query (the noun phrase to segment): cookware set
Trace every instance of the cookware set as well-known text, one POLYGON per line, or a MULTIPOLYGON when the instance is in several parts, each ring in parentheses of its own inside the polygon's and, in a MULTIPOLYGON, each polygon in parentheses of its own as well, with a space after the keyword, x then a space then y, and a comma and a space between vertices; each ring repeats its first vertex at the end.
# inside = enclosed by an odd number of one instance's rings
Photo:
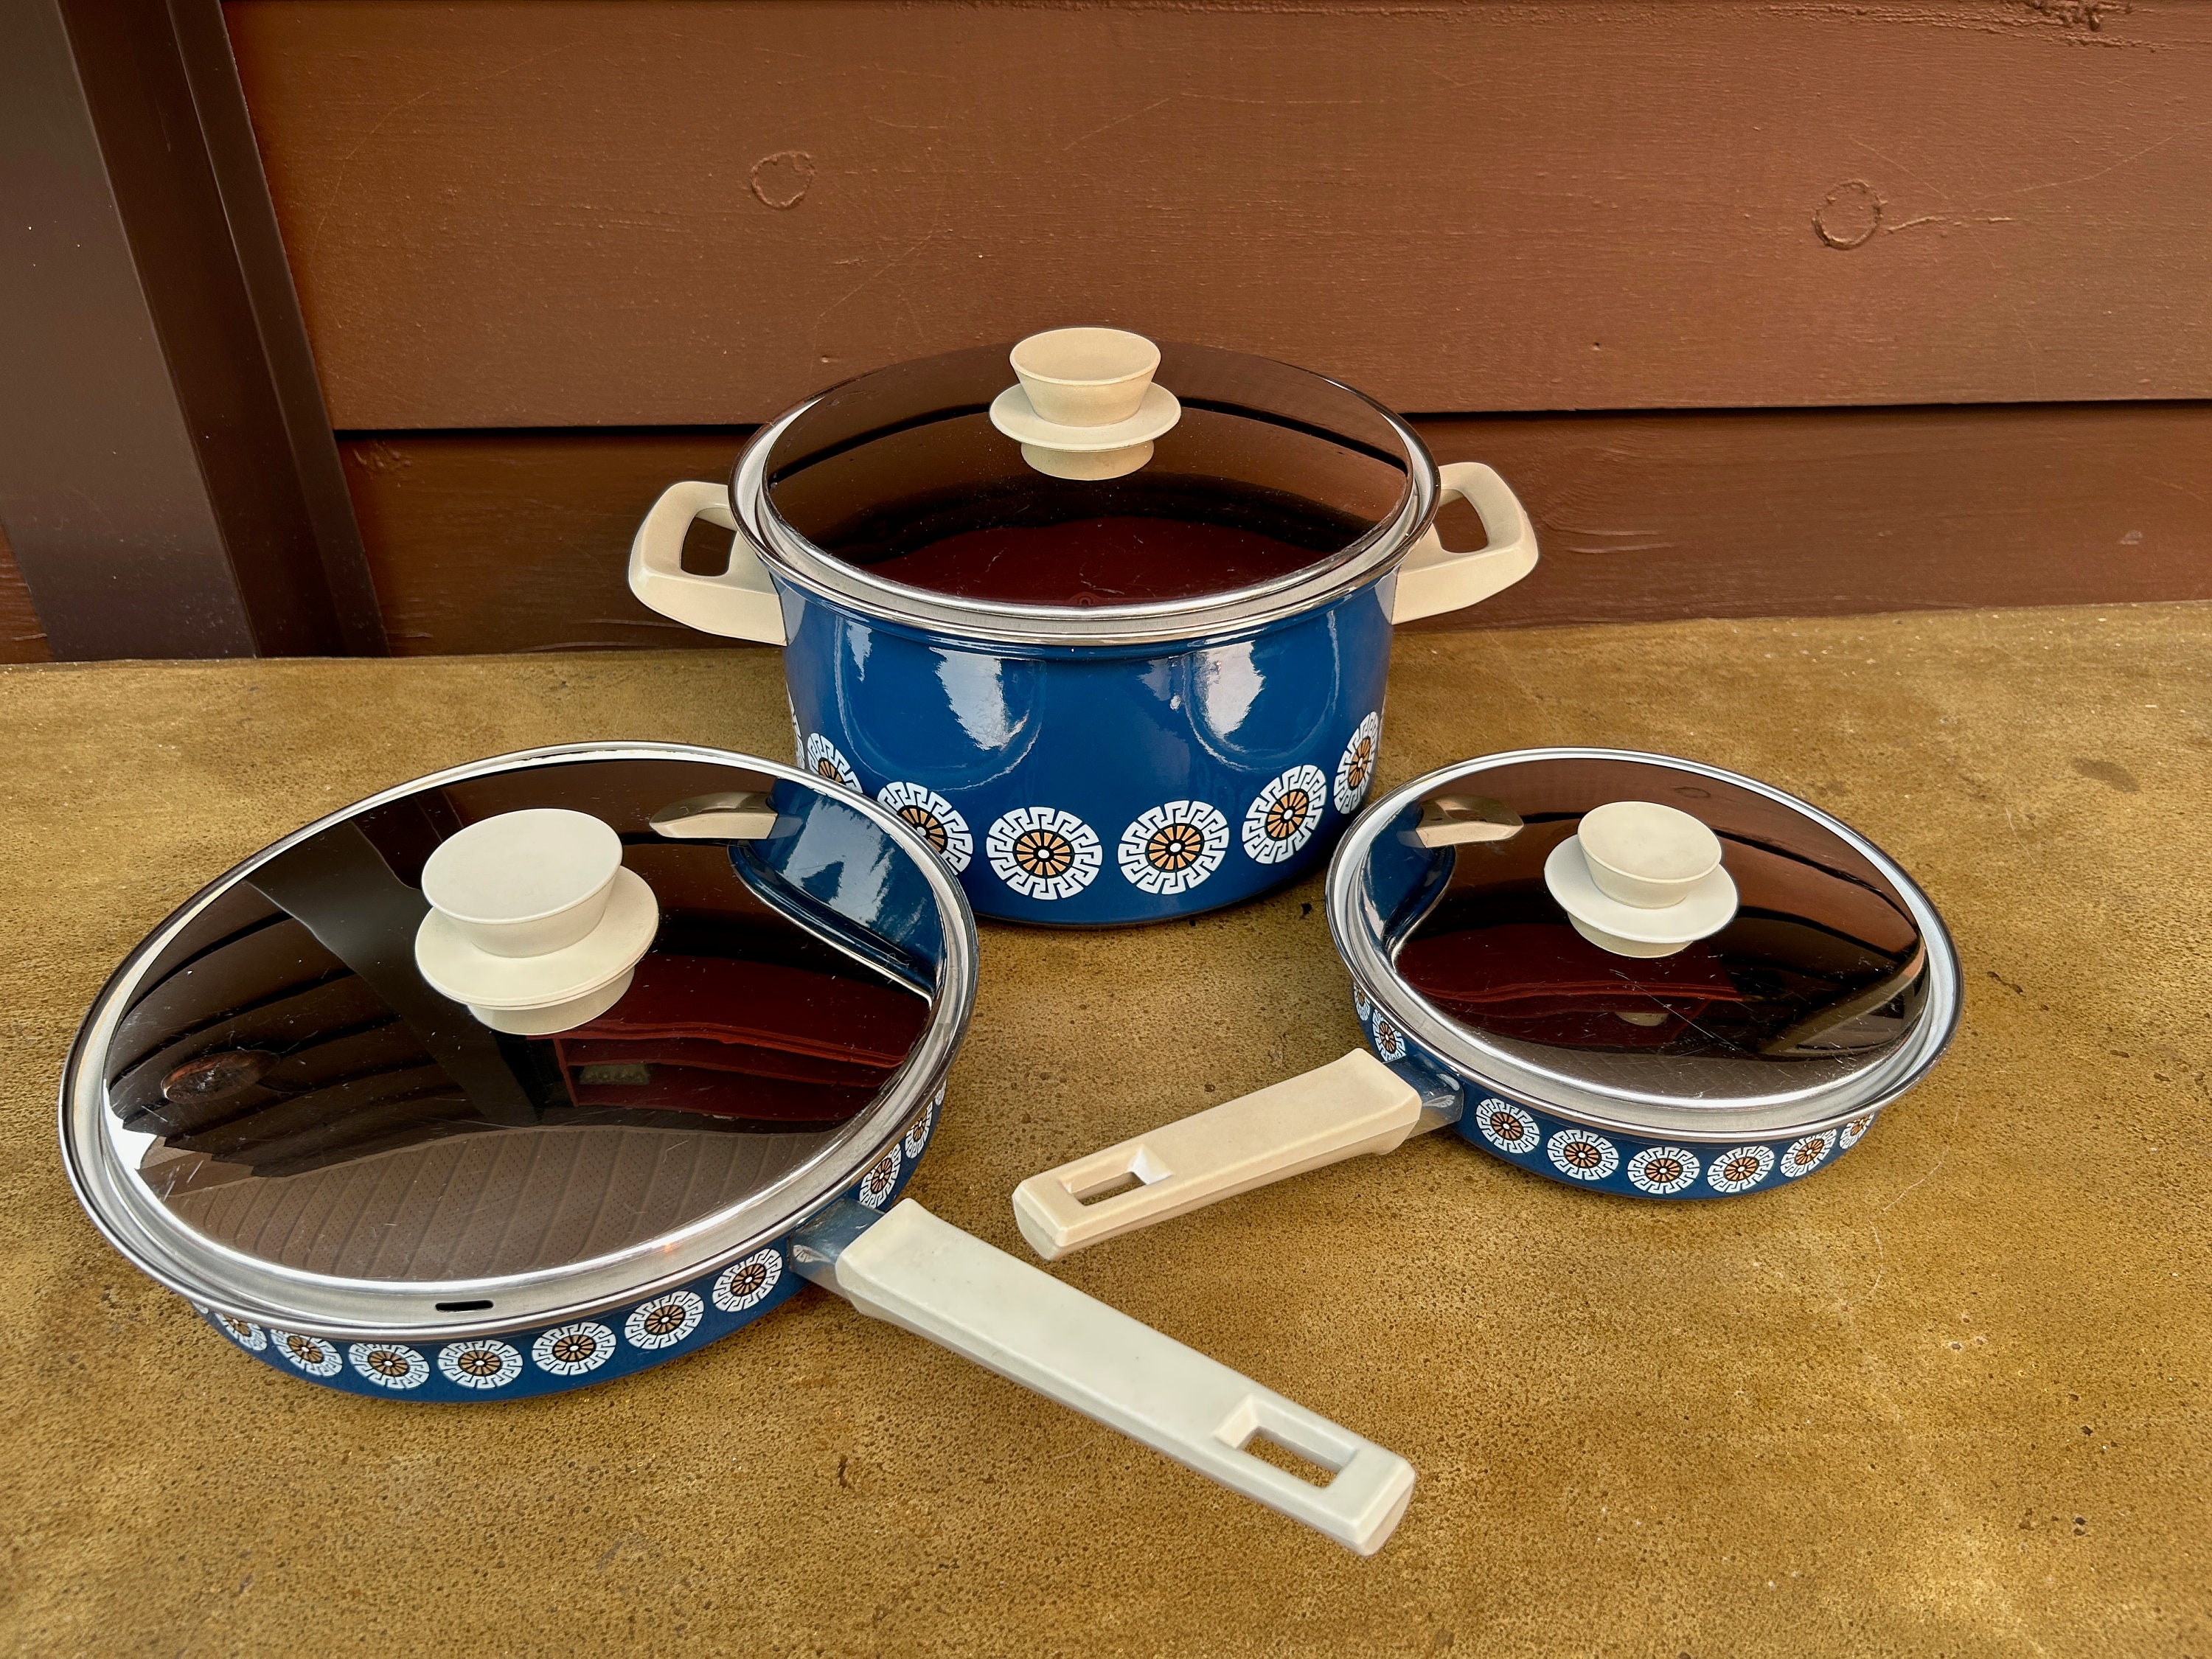
POLYGON ((1415 1477, 1403 1459, 938 1219, 903 1192, 932 1136, 975 1000, 977 914, 1040 925, 1156 921, 1247 899, 1328 864, 1326 909, 1367 1045, 1330 1065, 1029 1178, 1012 1197, 1021 1233, 1047 1259, 1433 1128, 1569 1187, 1646 1200, 1737 1197, 1793 1184, 1847 1152, 1940 1055, 1958 1018, 1959 969, 1939 916, 1903 870, 1842 823, 1754 780, 1672 757, 1576 749, 1486 756, 1433 772, 1371 803, 1392 625, 1487 598, 1534 567, 1535 539, 1512 492, 1486 466, 1436 466, 1403 420, 1324 377, 1244 355, 1078 328, 1000 349, 958 352, 858 377, 770 422, 743 451, 729 484, 672 484, 636 532, 629 580, 644 603, 704 630, 782 647, 796 764, 684 745, 609 742, 491 757, 386 791, 289 835, 190 898, 122 963, 83 1021, 62 1084, 61 1149, 76 1192, 104 1235, 242 1352, 291 1376, 371 1398, 483 1402, 571 1390, 679 1358, 761 1319, 809 1282, 1116 1429, 1364 1554, 1380 1547, 1407 1507, 1415 1477), (1474 506, 1490 544, 1448 552, 1431 523, 1449 495, 1474 506), (726 569, 686 568, 684 536, 702 518, 734 535, 726 569), (1317 1467, 1305 1481, 1252 1452, 1261 1440, 1317 1467))

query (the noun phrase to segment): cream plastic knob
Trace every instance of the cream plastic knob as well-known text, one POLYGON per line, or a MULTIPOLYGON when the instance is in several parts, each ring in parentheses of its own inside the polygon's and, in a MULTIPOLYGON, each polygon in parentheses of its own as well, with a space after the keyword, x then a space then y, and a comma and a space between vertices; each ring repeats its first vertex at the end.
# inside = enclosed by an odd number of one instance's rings
POLYGON ((1654 802, 1625 801, 1607 804, 1583 815, 1577 833, 1556 847, 1545 863, 1545 883, 1579 934, 1614 954, 1649 958, 1672 954, 1692 941, 1717 933, 1733 919, 1738 904, 1735 885, 1722 865, 1722 842, 1709 827, 1691 815, 1654 802))
POLYGON ((415 944, 416 967, 433 990, 466 1005, 479 1020, 496 1030, 531 1036, 548 1035, 586 1023, 618 1001, 658 929, 659 908, 649 885, 623 866, 621 840, 607 824, 586 814, 560 809, 526 809, 482 820, 443 842, 425 864, 421 887, 431 908, 418 927, 415 944))
POLYGON ((622 861, 620 839, 608 825, 587 814, 547 807, 505 813, 468 826, 441 844, 425 863, 422 890, 434 908, 450 918, 470 943, 490 955, 512 957, 538 956, 574 945, 599 923, 622 861))
POLYGON ((1719 838, 1701 821, 1677 809, 1650 802, 1626 800, 1603 805, 1583 817, 1577 833, 1596 886, 1621 902, 1641 908, 1656 908, 1677 904, 1722 862, 1719 838))
POLYGON ((1153 454, 1153 441, 1179 422, 1182 407, 1171 392, 1152 382, 1161 358, 1158 345, 1139 334, 1103 327, 1072 327, 1043 331, 1019 341, 1009 356, 1018 382, 1001 393, 990 408, 990 420, 1000 431, 1018 442, 1029 465, 1052 477, 1097 480, 1121 476, 1143 467, 1153 454))

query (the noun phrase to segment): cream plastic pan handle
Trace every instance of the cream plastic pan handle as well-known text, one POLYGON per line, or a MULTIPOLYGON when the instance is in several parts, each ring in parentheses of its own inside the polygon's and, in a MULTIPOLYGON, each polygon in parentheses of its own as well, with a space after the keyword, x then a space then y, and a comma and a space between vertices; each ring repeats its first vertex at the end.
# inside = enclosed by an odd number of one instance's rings
POLYGON ((862 1312, 899 1326, 1154 1448, 1178 1462, 1366 1556, 1381 1548, 1403 1516, 1416 1476, 1405 1460, 953 1226, 907 1199, 842 1245, 827 1261, 796 1257, 800 1272, 842 1294, 862 1312), (1302 1480, 1244 1449, 1261 1436, 1334 1473, 1325 1486, 1302 1480))
POLYGON ((1334 1062, 1160 1127, 1024 1181, 1012 1195, 1017 1220, 1024 1237, 1048 1261, 1285 1177, 1359 1155, 1391 1152, 1421 1126, 1421 1095, 1365 1051, 1357 1049, 1334 1062), (1141 1185, 1085 1203, 1085 1199, 1133 1176, 1141 1185))
POLYGON ((680 563, 684 539, 694 520, 702 518, 726 530, 738 531, 726 485, 686 479, 664 489, 635 533, 627 573, 631 591, 646 605, 671 618, 711 634, 780 646, 786 642, 781 603, 766 571, 742 532, 735 538, 728 571, 715 577, 685 572, 680 563))
POLYGON ((1454 553, 1444 549, 1437 532, 1431 526, 1400 564, 1391 621, 1401 623, 1460 609, 1484 600, 1516 582, 1535 568, 1539 556, 1536 536, 1523 507, 1499 475, 1486 465, 1467 462, 1440 466, 1439 506, 1455 496, 1470 503, 1481 519, 1489 539, 1486 547, 1471 553, 1454 553))

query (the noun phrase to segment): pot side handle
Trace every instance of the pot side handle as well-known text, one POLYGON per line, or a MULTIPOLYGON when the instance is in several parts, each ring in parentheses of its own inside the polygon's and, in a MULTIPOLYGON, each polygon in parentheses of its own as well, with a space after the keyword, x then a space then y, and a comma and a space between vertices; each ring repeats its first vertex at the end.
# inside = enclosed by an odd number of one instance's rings
POLYGON ((1355 1050, 1337 1060, 1028 1178, 1015 1189, 1012 1200, 1019 1228, 1034 1249, 1048 1261, 1299 1173, 1363 1154, 1392 1152, 1421 1125, 1420 1094, 1364 1050, 1355 1050), (1133 1176, 1139 1185, 1091 1199, 1133 1176))
POLYGON ((1401 623, 1470 606, 1519 581, 1535 568, 1540 555, 1534 529, 1518 499, 1495 471, 1478 462, 1446 464, 1439 468, 1439 505, 1455 496, 1470 503, 1481 519, 1490 540, 1482 550, 1461 554, 1445 550, 1433 526, 1418 541, 1399 566, 1391 621, 1401 623))
POLYGON ((733 541, 729 568, 723 574, 710 576, 684 571, 680 563, 684 538, 694 521, 702 518, 725 529, 738 532, 725 484, 685 479, 664 489, 635 533, 627 571, 631 592, 648 607, 672 619, 712 634, 778 646, 786 644, 781 603, 766 570, 741 532, 733 541))
POLYGON ((907 1199, 836 1253, 830 1285, 864 1313, 899 1326, 1146 1444, 1204 1476, 1317 1530, 1363 1556, 1378 1551, 1395 1528, 1410 1498, 1416 1474, 1402 1458, 953 1226, 907 1199), (1331 1472, 1324 1486, 1304 1480, 1244 1449, 1261 1437, 1331 1472))

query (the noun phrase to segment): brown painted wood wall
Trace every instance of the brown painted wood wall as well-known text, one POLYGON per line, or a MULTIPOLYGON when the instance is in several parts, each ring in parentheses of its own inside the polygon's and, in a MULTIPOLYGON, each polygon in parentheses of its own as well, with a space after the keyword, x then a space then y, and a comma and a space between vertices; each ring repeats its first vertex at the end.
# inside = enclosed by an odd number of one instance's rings
POLYGON ((240 69, 396 650, 453 651, 688 642, 628 598, 619 566, 635 515, 670 477, 720 475, 744 429, 827 382, 890 361, 1081 319, 1242 347, 1316 367, 1416 411, 1441 457, 1491 459, 1522 490, 1549 556, 1537 579, 1469 618, 1485 623, 2212 596, 2212 16, 2191 3, 1944 0, 1869 6, 1538 0, 1536 3, 908 4, 838 0, 228 0, 240 69))
MULTIPOLYGON (((1425 626, 1491 626, 2212 597, 2212 404, 1770 412, 1463 417, 1418 423, 1438 459, 1488 460, 1512 480, 1537 525, 1545 558, 1539 574, 1474 611, 1425 626)), ((443 653, 706 643, 635 604, 623 584, 627 544, 640 516, 668 480, 726 477, 742 431, 673 433, 421 434, 355 437, 342 446, 396 653, 443 653)), ((1477 545, 1481 533, 1462 507, 1443 520, 1452 545, 1477 545)))

